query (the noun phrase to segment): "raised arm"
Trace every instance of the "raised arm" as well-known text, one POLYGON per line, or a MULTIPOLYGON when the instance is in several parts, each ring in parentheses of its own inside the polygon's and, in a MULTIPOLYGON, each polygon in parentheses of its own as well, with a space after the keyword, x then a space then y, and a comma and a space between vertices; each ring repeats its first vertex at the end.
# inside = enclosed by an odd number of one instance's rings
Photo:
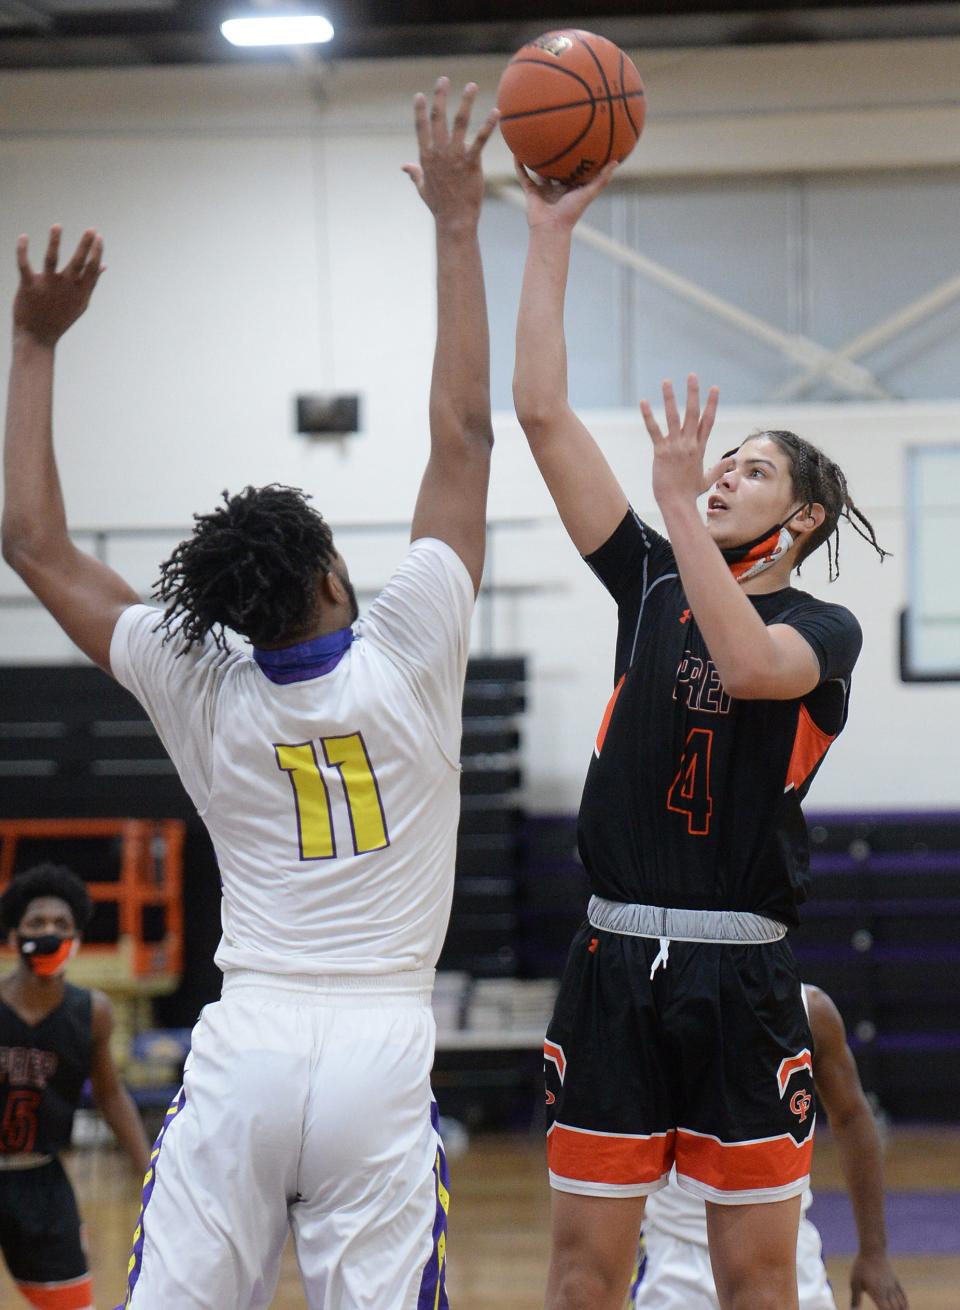
POLYGON ((470 574, 475 590, 479 590, 484 564, 487 494, 493 437, 490 413, 489 336, 478 228, 484 189, 481 153, 498 119, 493 110, 468 145, 466 137, 477 88, 472 82, 465 89, 451 128, 447 119, 448 79, 437 81, 429 116, 424 95, 418 95, 414 101, 419 163, 404 166, 435 218, 437 267, 437 338, 430 394, 430 454, 419 492, 412 527, 412 539, 435 537, 447 543, 459 555, 470 574))
POLYGON ((75 547, 69 537, 52 436, 52 404, 55 348, 60 337, 85 310, 101 273, 102 240, 92 229, 84 233, 73 256, 58 273, 60 227, 51 228, 43 269, 36 274, 29 265, 26 236, 18 239, 17 251, 20 281, 14 304, 13 355, 9 387, 4 452, 4 502, 1 544, 5 558, 83 652, 108 672, 110 640, 117 619, 122 610, 140 599, 129 585, 104 564, 75 547))
POLYGON ((615 165, 608 165, 593 182, 574 190, 550 183, 536 184, 518 162, 516 171, 526 198, 529 235, 517 325, 516 356, 513 390, 516 412, 536 462, 571 540, 582 555, 590 554, 609 539, 627 511, 627 498, 593 437, 568 404, 567 392, 567 361, 563 317, 573 229, 580 216, 612 177, 615 165))
POLYGON ((816 1092, 824 1108, 839 1151, 841 1166, 854 1214, 858 1237, 858 1253, 851 1270, 851 1306, 859 1307, 865 1291, 880 1310, 908 1310, 908 1302, 892 1268, 886 1250, 882 1147, 872 1111, 865 1098, 855 1062, 847 1044, 843 1021, 831 999, 817 988, 807 987, 811 1029, 815 1043, 814 1074, 816 1092))

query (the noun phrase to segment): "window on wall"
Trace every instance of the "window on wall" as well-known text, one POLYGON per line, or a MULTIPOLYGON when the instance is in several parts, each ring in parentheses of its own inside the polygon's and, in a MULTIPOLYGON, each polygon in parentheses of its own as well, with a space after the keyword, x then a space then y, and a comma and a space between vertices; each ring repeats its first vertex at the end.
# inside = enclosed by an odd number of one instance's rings
MULTIPOLYGON (((634 407, 641 397, 656 392, 661 378, 696 371, 705 383, 719 383, 726 402, 749 403, 783 400, 952 398, 958 395, 957 355, 960 344, 960 257, 956 240, 956 216, 960 211, 960 169, 930 172, 614 184, 588 211, 584 220, 623 250, 636 252, 666 274, 634 269, 614 256, 575 242, 566 312, 571 401, 579 408, 634 407), (689 283, 687 295, 665 285, 674 274, 689 283), (726 314, 707 306, 704 293, 725 303, 726 314)), ((494 405, 510 409, 514 327, 527 236, 523 210, 500 198, 485 205, 482 229, 490 304, 494 405)))
POLYGON ((901 676, 904 681, 960 681, 960 590, 956 568, 956 541, 960 523, 960 445, 916 446, 908 451, 908 604, 901 621, 901 676))

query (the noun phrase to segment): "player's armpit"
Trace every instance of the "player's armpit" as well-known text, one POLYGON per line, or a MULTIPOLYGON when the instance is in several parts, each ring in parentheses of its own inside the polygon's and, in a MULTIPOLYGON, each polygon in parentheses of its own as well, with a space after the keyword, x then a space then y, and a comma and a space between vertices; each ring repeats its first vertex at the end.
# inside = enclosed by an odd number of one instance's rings
POLYGON ((140 597, 126 581, 105 564, 76 548, 68 538, 54 548, 39 550, 18 547, 17 542, 5 542, 5 558, 80 650, 107 673, 111 672, 109 658, 111 637, 118 618, 127 607, 140 602, 140 597))
POLYGON ((564 403, 543 414, 524 411, 518 407, 518 415, 532 453, 571 540, 581 555, 590 555, 607 541, 623 519, 628 507, 627 497, 593 436, 571 408, 564 403))

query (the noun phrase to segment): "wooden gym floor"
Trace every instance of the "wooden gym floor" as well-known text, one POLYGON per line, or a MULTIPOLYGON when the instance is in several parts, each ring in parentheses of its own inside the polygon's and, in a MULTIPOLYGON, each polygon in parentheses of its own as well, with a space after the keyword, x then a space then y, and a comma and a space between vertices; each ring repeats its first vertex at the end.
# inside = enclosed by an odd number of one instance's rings
MULTIPOLYGON (((541 1310, 548 1241, 548 1198, 541 1140, 527 1136, 477 1136, 463 1155, 451 1162, 452 1192, 449 1238, 449 1289, 453 1310, 541 1310)), ((913 1310, 958 1310, 960 1295, 960 1125, 955 1129, 900 1129, 892 1132, 887 1146, 886 1169, 888 1189, 909 1204, 909 1197, 941 1193, 944 1218, 955 1238, 941 1254, 898 1253, 894 1262, 913 1310)), ((116 1149, 100 1148, 72 1152, 66 1161, 86 1220, 98 1310, 107 1310, 121 1302, 130 1237, 138 1210, 139 1186, 116 1149)), ((824 1132, 817 1141, 814 1170, 815 1191, 825 1197, 841 1189, 841 1179, 833 1146, 824 1132)), ((305 1304, 293 1255, 288 1246, 273 1310, 302 1310, 305 1304)), ((851 1259, 838 1256, 827 1261, 840 1310, 850 1305, 846 1279, 851 1259)), ((0 1307, 9 1310, 24 1305, 4 1272, 0 1274, 0 1307)), ((891 1248, 901 1243, 896 1228, 891 1229, 891 1248)))

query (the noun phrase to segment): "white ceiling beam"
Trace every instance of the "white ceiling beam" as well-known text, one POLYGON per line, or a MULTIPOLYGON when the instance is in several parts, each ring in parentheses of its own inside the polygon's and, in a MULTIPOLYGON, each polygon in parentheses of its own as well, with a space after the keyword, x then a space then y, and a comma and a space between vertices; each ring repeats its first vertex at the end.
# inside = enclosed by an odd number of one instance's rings
MULTIPOLYGON (((788 358, 808 369, 820 364, 840 388, 852 395, 890 400, 890 393, 883 388, 868 370, 846 359, 834 361, 832 351, 803 335, 789 333, 722 298, 587 224, 579 222, 572 232, 575 238, 668 290, 711 315, 779 351, 788 358)), ((524 208, 524 197, 516 184, 491 183, 490 191, 517 208, 524 208)))

